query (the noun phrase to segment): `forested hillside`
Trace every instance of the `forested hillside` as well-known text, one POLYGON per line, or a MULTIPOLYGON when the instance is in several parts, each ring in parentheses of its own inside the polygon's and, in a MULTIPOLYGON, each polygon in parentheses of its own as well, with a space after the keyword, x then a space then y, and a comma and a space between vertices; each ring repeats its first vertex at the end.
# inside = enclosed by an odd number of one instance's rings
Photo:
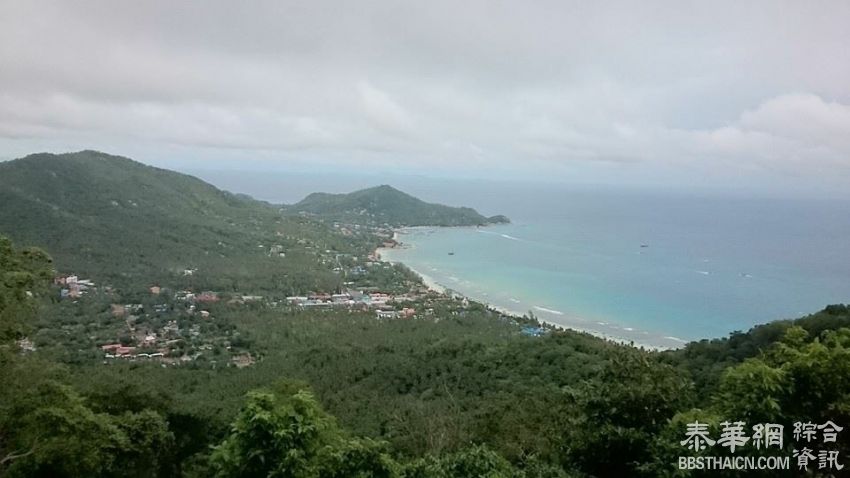
POLYGON ((453 207, 425 202, 387 185, 382 185, 345 194, 314 193, 287 209, 289 212, 313 214, 325 219, 349 223, 397 226, 473 226, 510 222, 505 216, 495 216, 488 218, 467 207, 453 207))
POLYGON ((108 280, 118 286, 144 282, 171 284, 190 271, 198 287, 219 288, 289 289, 297 293, 297 281, 313 282, 325 289, 338 288, 338 279, 315 265, 317 252, 328 250, 350 252, 357 238, 344 238, 313 222, 297 217, 283 217, 275 206, 220 190, 193 177, 144 165, 129 159, 92 151, 67 154, 38 154, 0 164, 0 232, 22 243, 36 245, 50 251, 59 270, 108 280), (297 277, 307 273, 312 277, 297 277))

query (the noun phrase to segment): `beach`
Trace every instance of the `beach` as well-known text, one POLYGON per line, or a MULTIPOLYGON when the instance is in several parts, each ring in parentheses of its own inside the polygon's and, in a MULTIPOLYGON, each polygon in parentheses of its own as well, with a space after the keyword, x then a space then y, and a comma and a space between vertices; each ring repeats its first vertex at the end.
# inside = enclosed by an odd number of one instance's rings
MULTIPOLYGON (((484 304, 488 307, 504 315, 520 318, 524 316, 528 316, 528 312, 523 312, 507 306, 495 304, 486 298, 464 293, 441 283, 433 277, 419 268, 413 267, 399 258, 399 252, 416 246, 402 242, 401 237, 414 230, 424 230, 433 228, 405 228, 394 232, 393 239, 400 245, 393 248, 378 248, 375 252, 381 260, 394 264, 401 264, 416 273, 428 289, 440 294, 450 294, 463 297, 484 304)), ((533 312, 536 319, 550 327, 561 330, 571 330, 577 332, 590 334, 601 339, 620 344, 633 346, 656 351, 672 349, 683 346, 686 342, 668 336, 669 342, 664 344, 640 341, 640 337, 623 337, 580 326, 579 324, 568 325, 548 317, 552 315, 564 317, 564 313, 560 311, 538 306, 532 306, 533 312)), ((574 316, 571 320, 580 321, 574 316)))

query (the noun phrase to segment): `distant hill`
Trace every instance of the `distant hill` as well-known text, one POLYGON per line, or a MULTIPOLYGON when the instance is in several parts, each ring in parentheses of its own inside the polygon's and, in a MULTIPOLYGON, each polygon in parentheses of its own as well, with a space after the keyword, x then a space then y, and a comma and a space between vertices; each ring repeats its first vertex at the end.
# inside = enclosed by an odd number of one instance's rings
POLYGON ((392 226, 464 226, 483 225, 510 222, 506 216, 485 217, 472 208, 464 207, 452 207, 439 204, 428 203, 387 185, 382 185, 345 194, 313 193, 298 203, 288 208, 288 212, 313 214, 329 220, 359 224, 386 224, 392 226))
POLYGON ((0 163, 0 234, 6 234, 17 242, 36 245, 49 250, 61 271, 109 278, 111 282, 136 277, 164 281, 189 269, 199 269, 198 285, 221 286, 216 277, 227 275, 231 289, 240 287, 232 277, 267 281, 270 287, 285 287, 286 283, 305 269, 316 269, 314 257, 300 259, 311 266, 299 266, 299 254, 289 254, 284 262, 270 259, 269 246, 276 245, 287 251, 305 247, 305 243, 316 244, 315 249, 345 248, 348 242, 330 233, 327 227, 304 218, 282 217, 278 207, 240 195, 220 190, 194 177, 145 165, 129 159, 93 151, 66 154, 34 154, 21 159, 0 163))

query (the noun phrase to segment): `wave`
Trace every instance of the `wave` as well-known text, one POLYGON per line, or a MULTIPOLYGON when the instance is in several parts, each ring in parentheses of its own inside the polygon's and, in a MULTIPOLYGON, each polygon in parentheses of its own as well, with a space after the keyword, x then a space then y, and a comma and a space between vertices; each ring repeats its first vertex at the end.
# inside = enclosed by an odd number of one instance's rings
POLYGON ((519 303, 521 302, 517 299, 513 298, 509 298, 510 301, 514 303, 519 303))
POLYGON ((508 234, 499 233, 485 230, 478 229, 477 231, 478 233, 494 235, 507 239, 515 241, 523 241, 525 240, 508 234))
POLYGON ((534 305, 533 308, 540 311, 557 315, 564 315, 564 313, 560 311, 543 307, 538 306, 534 305))
POLYGON ((703 275, 710 275, 710 272, 708 271, 697 270, 694 272, 696 272, 703 275))

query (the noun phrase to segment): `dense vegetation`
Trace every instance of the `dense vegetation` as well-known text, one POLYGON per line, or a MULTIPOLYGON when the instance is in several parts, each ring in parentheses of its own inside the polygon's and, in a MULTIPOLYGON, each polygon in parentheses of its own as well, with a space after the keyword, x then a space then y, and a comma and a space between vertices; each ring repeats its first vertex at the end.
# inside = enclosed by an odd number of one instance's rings
POLYGON ((313 214, 332 221, 347 223, 398 226, 474 226, 509 222, 508 218, 500 215, 488 218, 467 207, 453 207, 425 202, 387 185, 382 185, 345 194, 314 193, 287 209, 289 212, 313 214))
POLYGON ((59 270, 107 281, 116 286, 135 285, 142 283, 169 285, 181 281, 186 271, 192 271, 193 284, 200 289, 242 290, 299 292, 301 285, 332 290, 339 282, 328 267, 317 267, 318 253, 325 251, 352 252, 360 236, 344 237, 306 219, 280 216, 279 207, 219 190, 193 177, 144 165, 129 159, 90 151, 69 154, 38 154, 0 164, 0 231, 22 243, 35 245, 50 251, 59 270))
MULTIPOLYGON (((0 237, 0 476, 73 476, 476 477, 701 476, 676 469, 676 457, 689 454, 681 445, 686 425, 696 420, 710 425, 714 437, 722 420, 782 423, 789 429, 794 421, 850 423, 850 309, 839 304, 799 320, 774 322, 720 339, 693 343, 678 351, 653 352, 610 343, 584 334, 549 329, 540 335, 523 333, 536 319, 507 317, 472 301, 432 294, 419 295, 404 304, 421 312, 413 319, 382 319, 362 308, 303 308, 277 300, 294 291, 332 291, 343 285, 399 292, 417 287, 416 278, 403 268, 377 264, 354 277, 336 273, 358 267, 381 237, 372 230, 343 234, 332 226, 309 218, 280 217, 272 206, 226 195, 202 183, 196 186, 207 202, 184 210, 223 223, 257 219, 254 230, 242 223, 230 236, 246 243, 245 255, 198 254, 198 270, 221 271, 215 279, 170 273, 172 261, 216 246, 215 231, 162 241, 159 253, 140 266, 127 265, 132 274, 113 274, 111 266, 147 239, 110 240, 112 234, 128 234, 108 221, 139 221, 133 206, 123 216, 85 208, 86 214, 43 207, 47 197, 70 197, 59 182, 53 191, 18 188, 3 195, 44 215, 17 215, 3 204, 1 216, 19 244, 53 227, 60 230, 38 243, 49 248, 54 239, 63 252, 55 262, 39 249, 19 247, 0 237), (198 340, 208 347, 187 363, 105 360, 99 345, 122 337, 128 318, 114 314, 115 303, 140 305, 136 326, 157 327, 173 317, 178 326, 200 323, 198 340), (222 300, 202 305, 209 318, 190 316, 174 293, 148 291, 157 276, 173 290, 221 287, 222 300), (264 251, 251 263, 260 236, 277 233, 282 224, 291 227, 290 247, 310 260, 266 268, 265 261, 287 260, 264 251), (72 300, 59 298, 56 272, 75 272, 79 266, 98 283, 111 284, 72 300), (85 230, 107 250, 92 254, 61 245, 63 235, 79 237, 70 224, 102 226, 85 230), (230 349, 248 350, 258 361, 247 367, 230 366, 230 349), (242 294, 268 293, 263 301, 241 301, 242 294), (272 275, 252 282, 252 269, 272 275), (247 269, 230 270, 238 256, 247 269), (267 277, 288 278, 285 286, 267 277)), ((9 169, 29 169, 31 160, 49 174, 67 166, 87 197, 146 198, 134 184, 156 183, 147 174, 163 175, 161 188, 173 181, 195 181, 130 162, 85 153, 84 157, 30 157, 9 169), (120 189, 114 183, 131 172, 140 176, 120 189)), ((162 209, 160 220, 144 227, 180 227, 181 218, 162 209)), ((834 446, 845 462, 850 445, 846 431, 834 446)), ((769 452, 789 457, 796 446, 789 435, 782 449, 769 452)), ((17 179, 40 178, 36 168, 17 179)), ((155 193, 166 198, 179 193, 165 190, 155 193)), ((738 476, 733 473, 712 472, 709 476, 738 476)))

